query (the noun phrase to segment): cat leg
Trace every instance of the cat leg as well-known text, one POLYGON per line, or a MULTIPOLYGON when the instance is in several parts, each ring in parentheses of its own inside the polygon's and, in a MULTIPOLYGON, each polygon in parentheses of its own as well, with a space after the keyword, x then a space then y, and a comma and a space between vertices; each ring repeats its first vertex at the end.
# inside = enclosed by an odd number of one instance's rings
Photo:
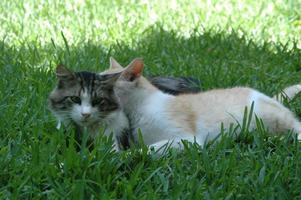
POLYGON ((275 100, 273 99, 268 99, 270 100, 262 99, 259 105, 259 110, 257 106, 255 114, 262 119, 264 123, 271 132, 280 133, 282 133, 291 130, 297 133, 298 135, 298 139, 301 139, 301 123, 294 115, 290 110, 275 100))
POLYGON ((163 140, 150 145, 149 144, 149 149, 152 150, 152 149, 157 153, 161 154, 161 155, 165 153, 169 148, 175 148, 173 149, 183 150, 184 148, 183 142, 181 141, 185 141, 193 143, 195 142, 200 145, 202 146, 204 143, 205 142, 201 142, 197 137, 184 137, 182 138, 177 138, 170 140, 163 140))
POLYGON ((105 130, 105 135, 108 136, 113 133, 114 144, 113 145, 114 150, 118 151, 123 150, 129 148, 130 142, 132 139, 132 131, 130 127, 128 119, 124 113, 120 110, 110 114, 110 115, 106 117, 106 121, 105 123, 107 126, 105 130))
POLYGON ((133 144, 134 142, 134 138, 132 134, 132 130, 130 128, 126 127, 122 128, 124 129, 118 129, 113 132, 108 129, 106 129, 104 133, 108 138, 112 133, 113 135, 113 149, 118 152, 118 151, 125 150, 129 149, 132 142, 133 144))
POLYGON ((113 142, 113 146, 112 144, 113 150, 117 151, 116 152, 120 151, 121 148, 120 147, 118 137, 118 133, 112 132, 110 129, 106 128, 104 132, 104 134, 105 136, 110 137, 111 135, 112 134, 113 134, 113 138, 112 136, 113 142))
POLYGON ((290 130, 291 130, 298 135, 297 136, 298 140, 301 140, 301 122, 296 119, 293 115, 292 113, 288 114, 287 113, 286 117, 282 116, 279 116, 278 121, 276 123, 276 132, 284 132, 290 130))

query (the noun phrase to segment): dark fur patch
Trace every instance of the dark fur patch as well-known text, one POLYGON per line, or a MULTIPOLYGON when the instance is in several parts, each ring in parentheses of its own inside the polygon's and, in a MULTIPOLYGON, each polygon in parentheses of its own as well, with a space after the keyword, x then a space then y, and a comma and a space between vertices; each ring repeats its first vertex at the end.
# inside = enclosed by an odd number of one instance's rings
POLYGON ((131 145, 132 142, 134 142, 133 134, 133 130, 130 129, 132 128, 127 128, 129 129, 124 129, 119 137, 118 135, 117 138, 118 144, 120 149, 125 150, 129 149, 131 145))
POLYGON ((96 78, 96 74, 94 73, 89 72, 85 71, 80 71, 82 72, 77 72, 75 73, 78 80, 80 82, 81 90, 87 89, 89 91, 87 91, 92 97, 92 94, 94 90, 94 81, 96 78))
POLYGON ((155 86, 162 91, 173 95, 177 95, 187 93, 197 93, 201 91, 200 85, 201 85, 199 80, 196 79, 191 77, 162 77, 158 76, 160 77, 153 77, 149 78, 149 81, 155 86))

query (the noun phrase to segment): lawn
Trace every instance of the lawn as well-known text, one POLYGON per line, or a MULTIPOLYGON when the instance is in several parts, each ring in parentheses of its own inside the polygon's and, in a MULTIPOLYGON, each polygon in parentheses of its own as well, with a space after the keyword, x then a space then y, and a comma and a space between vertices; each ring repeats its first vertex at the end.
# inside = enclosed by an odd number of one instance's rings
MULTIPOLYGON (((258 124, 258 129, 251 132, 243 131, 240 137, 235 140, 223 133, 218 141, 213 141, 201 148, 193 145, 181 152, 172 151, 164 157, 159 158, 133 149, 122 153, 111 152, 111 138, 100 137, 95 141, 96 147, 91 153, 83 144, 81 152, 77 152, 72 146, 66 146, 65 139, 73 136, 72 130, 65 131, 55 129, 56 121, 47 108, 47 96, 56 83, 54 69, 57 63, 64 63, 71 68, 99 72, 108 67, 109 57, 113 56, 124 65, 136 57, 143 57, 146 65, 145 70, 146 75, 190 76, 200 79, 202 90, 229 87, 241 85, 255 88, 269 95, 275 94, 286 86, 301 82, 301 0, 261 0, 161 1, 157 0, 151 1, 118 0, 114 1, 78 0, 71 1, 47 0, 7 1, 0 1, 0 184, 0 199, 301 199, 301 143, 296 140, 295 136, 289 133, 282 137, 271 137, 262 124, 258 124)), ((301 103, 299 97, 285 104, 301 117, 301 103)))

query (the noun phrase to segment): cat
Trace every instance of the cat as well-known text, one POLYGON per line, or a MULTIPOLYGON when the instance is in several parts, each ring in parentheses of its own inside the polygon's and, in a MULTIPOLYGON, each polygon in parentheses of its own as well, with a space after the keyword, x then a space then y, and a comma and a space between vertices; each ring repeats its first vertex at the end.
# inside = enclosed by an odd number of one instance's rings
MULTIPOLYGON (((48 100, 49 108, 58 120, 58 124, 57 128, 60 128, 62 122, 67 126, 74 125, 76 132, 76 141, 80 144, 84 133, 85 132, 89 134, 89 144, 93 144, 93 139, 104 125, 108 126, 105 130, 105 135, 108 135, 113 132, 114 134, 114 149, 124 149, 129 147, 128 137, 131 135, 129 126, 126 118, 121 111, 116 97, 113 92, 112 85, 111 85, 114 81, 110 75, 101 75, 94 73, 85 71, 77 72, 73 72, 62 65, 58 65, 56 69, 56 74, 58 81, 58 83, 54 90, 50 93, 48 100)), ((161 89, 163 92, 175 95, 182 93, 193 93, 200 92, 199 83, 196 79, 190 78, 175 78, 155 77, 151 79, 157 87, 161 89)), ((110 62, 110 66, 120 65, 111 57, 110 62)))
POLYGON ((102 75, 111 75, 115 83, 113 89, 115 93, 120 101, 120 105, 124 113, 127 117, 130 126, 133 130, 134 138, 137 141, 139 129, 141 131, 144 143, 152 148, 157 152, 162 153, 162 150, 168 145, 175 148, 182 149, 183 145, 182 140, 186 140, 190 142, 195 142, 202 146, 208 141, 217 137, 221 130, 221 124, 226 128, 236 124, 242 124, 245 107, 250 107, 253 102, 254 114, 250 123, 250 129, 256 129, 255 115, 263 120, 266 127, 273 133, 281 133, 291 129, 298 134, 298 139, 300 139, 301 133, 301 124, 295 117, 292 112, 276 100, 286 95, 291 99, 300 91, 301 85, 295 85, 287 88, 281 93, 272 98, 254 89, 245 87, 236 87, 228 89, 218 89, 202 92, 195 94, 185 94, 174 96, 164 93, 154 86, 145 78, 142 75, 144 64, 141 59, 134 59, 124 70, 120 66, 116 65, 115 69, 111 69, 102 73, 102 75))
POLYGON ((118 133, 118 136, 114 137, 114 149, 120 149, 118 138, 122 138, 122 134, 127 134, 128 128, 129 126, 127 120, 121 111, 116 97, 112 89, 113 80, 110 75, 104 76, 98 76, 98 74, 84 71, 80 72, 73 72, 62 65, 58 65, 56 69, 56 74, 58 81, 58 83, 54 90, 49 94, 48 103, 50 109, 59 122, 57 128, 60 128, 61 122, 66 126, 74 125, 76 130, 76 139, 80 144, 84 131, 89 134, 89 140, 92 141, 99 131, 102 126, 107 125, 105 133, 108 136, 111 132, 118 133))

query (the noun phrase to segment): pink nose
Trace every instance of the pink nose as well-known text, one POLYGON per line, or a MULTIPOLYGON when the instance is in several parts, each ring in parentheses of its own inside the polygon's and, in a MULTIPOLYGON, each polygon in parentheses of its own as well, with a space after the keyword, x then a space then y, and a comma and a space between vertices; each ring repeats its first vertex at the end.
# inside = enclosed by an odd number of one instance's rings
POLYGON ((90 117, 91 113, 81 113, 84 118, 86 118, 90 117))

